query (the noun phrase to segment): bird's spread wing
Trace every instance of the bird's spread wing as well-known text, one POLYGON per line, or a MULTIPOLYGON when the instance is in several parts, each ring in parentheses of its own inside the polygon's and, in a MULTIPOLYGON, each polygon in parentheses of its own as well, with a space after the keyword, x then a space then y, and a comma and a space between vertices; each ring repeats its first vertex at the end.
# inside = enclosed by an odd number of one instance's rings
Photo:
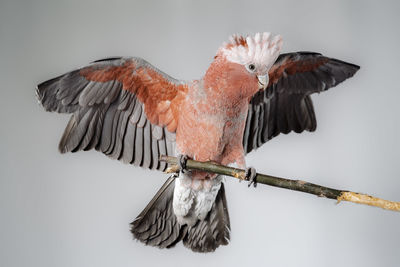
POLYGON ((270 80, 267 89, 259 92, 252 98, 249 107, 243 140, 244 151, 247 153, 260 146, 269 140, 281 133, 287 134, 292 131, 299 133, 305 130, 312 131, 316 130, 316 121, 312 101, 310 97, 311 93, 321 92, 335 86, 350 77, 352 77, 359 68, 358 66, 335 59, 325 57, 318 53, 304 52, 281 54, 269 71, 269 76, 270 80))
POLYGON ((158 160, 160 154, 174 155, 175 133, 177 126, 180 103, 187 92, 187 85, 175 79, 160 71, 141 58, 110 58, 96 61, 89 65, 40 84, 37 87, 37 94, 40 102, 46 110, 73 114, 60 141, 59 148, 62 153, 73 151, 96 149, 113 158, 142 167, 163 170, 167 166, 158 160))

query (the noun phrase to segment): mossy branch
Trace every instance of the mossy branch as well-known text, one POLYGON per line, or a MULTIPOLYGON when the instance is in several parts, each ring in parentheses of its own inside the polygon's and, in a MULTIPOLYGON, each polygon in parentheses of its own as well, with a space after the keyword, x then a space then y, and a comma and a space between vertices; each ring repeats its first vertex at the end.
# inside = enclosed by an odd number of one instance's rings
MULTIPOLYGON (((352 192, 347 190, 340 190, 326 187, 300 180, 294 180, 256 173, 255 182, 259 184, 263 184, 307 193, 316 195, 320 197, 324 197, 337 200, 338 202, 343 201, 349 201, 355 203, 368 205, 394 211, 400 211, 400 202, 389 201, 364 194, 352 192)), ((188 159, 186 165, 187 169, 198 170, 229 176, 242 180, 246 180, 245 170, 221 165, 211 162, 202 162, 188 159)), ((165 156, 161 156, 160 160, 168 163, 172 166, 166 172, 179 172, 178 161, 177 157, 165 156)))

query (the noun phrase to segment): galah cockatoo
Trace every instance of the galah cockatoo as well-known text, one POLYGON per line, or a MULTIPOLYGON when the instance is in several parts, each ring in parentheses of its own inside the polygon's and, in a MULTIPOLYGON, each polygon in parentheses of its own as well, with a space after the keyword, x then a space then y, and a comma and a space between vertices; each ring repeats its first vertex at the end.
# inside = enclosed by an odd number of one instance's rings
POLYGON ((219 48, 215 57, 202 79, 188 82, 174 79, 139 57, 117 57, 98 60, 85 67, 67 73, 38 85, 37 90, 38 99, 46 110, 72 114, 59 145, 61 153, 95 149, 115 159, 146 168, 164 171, 168 164, 159 161, 159 155, 180 155, 182 169, 178 177, 170 177, 142 212, 131 224, 131 231, 135 238, 146 244, 163 248, 170 248, 180 241, 193 251, 204 252, 214 251, 218 246, 228 244, 230 237, 230 224, 222 176, 199 171, 184 170, 184 159, 190 158, 200 161, 208 161, 245 168, 245 155, 281 133, 312 131, 316 130, 316 120, 310 94, 327 90, 355 74, 359 66, 310 52, 280 54, 283 39, 279 36, 272 37, 270 33, 258 33, 253 36, 233 36, 219 48))

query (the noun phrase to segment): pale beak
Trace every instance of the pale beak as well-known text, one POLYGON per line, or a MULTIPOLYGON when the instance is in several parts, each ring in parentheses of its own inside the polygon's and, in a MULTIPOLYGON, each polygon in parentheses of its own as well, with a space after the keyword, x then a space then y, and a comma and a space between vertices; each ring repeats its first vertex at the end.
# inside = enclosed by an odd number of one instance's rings
POLYGON ((259 75, 257 76, 258 80, 259 87, 260 91, 261 89, 265 90, 267 88, 269 80, 268 74, 264 75, 259 75))

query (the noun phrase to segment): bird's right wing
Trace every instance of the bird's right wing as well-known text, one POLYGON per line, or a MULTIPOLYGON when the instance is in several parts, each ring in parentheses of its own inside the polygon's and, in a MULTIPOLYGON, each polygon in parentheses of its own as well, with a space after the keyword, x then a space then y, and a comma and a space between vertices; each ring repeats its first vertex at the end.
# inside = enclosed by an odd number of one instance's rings
POLYGON ((64 132, 59 145, 60 152, 75 152, 81 150, 89 150, 94 148, 113 158, 142 167, 161 170, 166 169, 166 164, 158 160, 160 155, 175 155, 175 133, 178 123, 180 104, 186 95, 188 87, 185 83, 175 79, 160 71, 141 58, 110 58, 96 61, 87 66, 42 83, 37 86, 37 94, 39 101, 47 111, 53 111, 73 114, 64 132))

